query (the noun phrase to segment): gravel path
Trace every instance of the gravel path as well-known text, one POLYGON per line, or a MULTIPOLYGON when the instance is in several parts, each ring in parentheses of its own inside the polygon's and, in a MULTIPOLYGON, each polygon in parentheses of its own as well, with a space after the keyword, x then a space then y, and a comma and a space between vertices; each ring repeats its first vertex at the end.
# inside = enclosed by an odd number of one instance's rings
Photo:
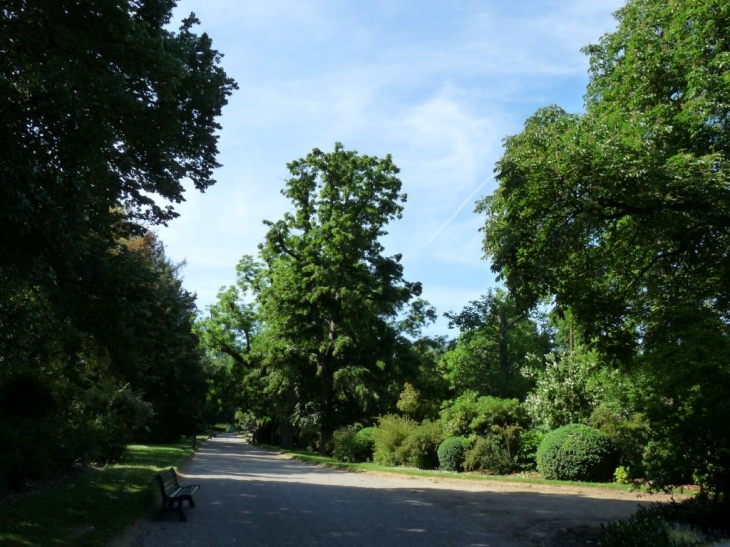
POLYGON ((183 470, 181 482, 201 484, 201 488, 194 497, 197 507, 184 509, 188 522, 179 522, 176 512, 155 513, 117 544, 133 547, 202 546, 345 546, 350 547, 481 546, 498 547, 552 545, 564 547, 591 544, 601 522, 625 516, 647 501, 627 492, 504 483, 471 482, 424 478, 411 478, 330 470, 298 462, 281 455, 254 447, 230 433, 216 437, 204 444, 183 470))

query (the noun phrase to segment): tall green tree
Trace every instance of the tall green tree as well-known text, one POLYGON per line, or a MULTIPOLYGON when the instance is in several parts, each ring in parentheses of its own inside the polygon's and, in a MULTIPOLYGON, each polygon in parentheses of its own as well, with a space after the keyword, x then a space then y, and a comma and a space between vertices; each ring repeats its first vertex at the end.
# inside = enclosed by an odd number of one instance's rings
MULTIPOLYGON (((684 435, 684 443, 674 443, 668 453, 687 452, 673 461, 685 461, 685 470, 706 476, 711 470, 730 469, 730 436, 722 422, 711 417, 728 415, 728 406, 716 396, 717 386, 730 387, 730 371, 724 341, 728 336, 730 261, 730 189, 728 185, 730 90, 727 77, 730 60, 730 5, 720 0, 681 1, 631 0, 616 14, 619 28, 585 50, 591 60, 585 115, 571 115, 554 106, 540 110, 527 120, 523 133, 506 139, 504 155, 497 165, 498 191, 478 204, 477 211, 486 214, 484 249, 502 279, 523 305, 530 306, 546 295, 554 296, 558 309, 570 309, 587 340, 595 342, 604 354, 621 363, 639 362, 651 369, 667 390, 662 397, 671 405, 656 404, 652 424, 684 435), (705 361, 683 358, 690 342, 699 356, 710 342, 722 355, 705 361), (694 326, 700 320, 713 326, 701 337, 694 326), (700 401, 712 406, 712 414, 706 414, 700 401), (667 347, 677 358, 666 359, 667 347), (660 349, 656 339, 668 343, 660 349)), ((730 492, 730 474, 714 473, 714 487, 730 492)))
POLYGON ((52 451, 59 447, 72 460, 84 454, 83 432, 74 408, 103 408, 84 395, 90 385, 99 384, 98 396, 133 402, 141 391, 155 407, 154 430, 174 434, 189 428, 197 395, 199 361, 190 325, 195 297, 182 289, 175 266, 168 263, 158 244, 146 238, 147 227, 175 218, 174 204, 182 202, 186 178, 201 192, 214 183, 212 172, 216 164, 218 117, 236 85, 220 67, 221 55, 213 49, 209 36, 193 32, 197 20, 191 14, 176 32, 168 28, 174 0, 125 0, 77 2, 72 0, 8 0, 0 5, 0 175, 0 389, 24 384, 27 401, 51 393, 54 403, 48 413, 34 417, 33 431, 58 431, 46 440, 52 451), (180 397, 192 403, 181 411, 180 397), (135 250, 139 238, 148 242, 135 250), (191 380, 180 387, 179 377, 191 380))
MULTIPOLYGON (((99 253, 113 252, 118 239, 145 232, 139 222, 164 223, 177 216, 172 204, 183 201, 183 180, 187 178, 201 191, 213 184, 212 171, 216 166, 218 117, 235 85, 219 65, 221 55, 212 48, 209 36, 194 34, 195 16, 187 18, 177 33, 167 29, 175 3, 169 0, 76 2, 69 0, 9 0, 0 7, 0 125, 4 128, 0 137, 0 318, 15 312, 12 303, 22 294, 42 291, 48 306, 62 306, 71 292, 82 296, 99 253)), ((17 323, 1 320, 4 328, 13 329, 17 323)))
POLYGON ((472 301, 459 313, 450 312, 445 314, 450 321, 448 326, 460 328, 460 334, 454 347, 444 355, 443 361, 452 389, 459 393, 468 389, 482 395, 524 398, 531 383, 521 374, 521 370, 526 364, 526 358, 530 353, 540 358, 550 351, 550 333, 543 320, 541 327, 538 314, 518 308, 513 298, 503 289, 490 290, 478 300, 472 301))
POLYGON ((200 338, 202 348, 210 360, 209 413, 220 416, 217 421, 233 422, 236 412, 243 412, 259 417, 272 417, 266 411, 271 408, 270 398, 265 391, 265 371, 258 350, 260 344, 258 340, 263 327, 254 299, 257 293, 258 277, 261 267, 249 256, 244 256, 236 266, 237 280, 235 285, 221 288, 217 296, 217 301, 207 308, 208 314, 197 321, 196 331, 200 338))
POLYGON ((282 361, 295 368, 303 380, 317 385, 316 397, 309 391, 311 384, 299 394, 299 403, 306 402, 315 410, 320 429, 320 450, 326 449, 338 420, 338 396, 363 395, 376 376, 391 367, 399 336, 394 324, 411 297, 420 295, 421 285, 404 281, 400 255, 385 256, 380 241, 389 222, 400 217, 405 196, 402 192, 397 169, 390 156, 381 159, 347 151, 338 142, 329 154, 316 148, 304 158, 288 164, 290 176, 282 193, 292 201, 293 210, 277 222, 265 222, 269 227, 265 242, 260 246, 261 259, 265 262, 267 283, 261 289, 259 299, 262 316, 279 348, 282 361))

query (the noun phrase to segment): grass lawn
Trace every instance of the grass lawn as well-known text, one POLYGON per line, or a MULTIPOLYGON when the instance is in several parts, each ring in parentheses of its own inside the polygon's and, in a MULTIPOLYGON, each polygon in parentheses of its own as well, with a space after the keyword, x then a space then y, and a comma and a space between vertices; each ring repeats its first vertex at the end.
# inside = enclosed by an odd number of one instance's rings
POLYGON ((170 467, 177 467, 194 453, 188 442, 172 445, 132 445, 127 448, 122 462, 97 469, 92 469, 47 491, 33 495, 19 501, 0 507, 0 545, 9 547, 42 546, 96 547, 104 545, 134 523, 139 516, 147 511, 154 502, 157 483, 153 481, 154 474, 170 467))

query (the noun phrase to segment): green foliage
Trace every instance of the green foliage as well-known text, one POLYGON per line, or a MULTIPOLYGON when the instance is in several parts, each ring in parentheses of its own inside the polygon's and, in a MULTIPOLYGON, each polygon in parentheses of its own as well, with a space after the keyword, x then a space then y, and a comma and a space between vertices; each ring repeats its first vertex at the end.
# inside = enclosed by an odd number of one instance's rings
POLYGON ((291 409, 282 410, 280 405, 274 404, 272 395, 262 374, 263 370, 262 353, 266 353, 267 349, 261 339, 263 328, 258 308, 251 299, 256 293, 262 266, 254 261, 252 257, 244 255, 236 266, 237 284, 219 289, 216 302, 208 307, 208 315, 200 318, 195 325, 195 331, 200 340, 200 347, 206 358, 208 385, 205 417, 208 422, 222 420, 239 422, 239 428, 253 433, 264 419, 277 419, 283 415, 291 415, 291 409))
POLYGON ((0 370, 0 390, 3 394, 0 412, 6 441, 0 448, 0 476, 14 476, 22 484, 25 472, 51 474, 75 461, 116 460, 125 443, 138 438, 177 438, 194 428, 204 399, 206 386, 195 337, 191 330, 195 309, 193 296, 182 288, 177 269, 165 257, 163 248, 151 233, 142 237, 120 241, 118 253, 101 255, 87 273, 93 281, 73 305, 65 310, 70 314, 66 321, 58 321, 49 302, 42 299, 26 299, 21 315, 39 313, 32 326, 18 339, 11 329, 0 329, 0 353, 3 361, 0 370))
POLYGON ((730 504, 726 501, 722 502, 701 496, 678 503, 654 504, 648 507, 640 507, 637 513, 626 519, 602 526, 603 531, 598 544, 603 547, 696 547, 724 543, 730 536, 730 504))
MULTIPOLYGON (((448 382, 443 376, 439 369, 439 364, 448 348, 449 343, 444 335, 434 337, 421 337, 408 343, 408 352, 404 353, 398 364, 397 374, 394 374, 394 379, 400 376, 408 379, 408 383, 412 385, 414 390, 418 391, 418 404, 415 415, 410 417, 418 420, 427 419, 433 420, 438 418, 440 408, 443 401, 449 397, 448 382)), ((392 403, 385 397, 381 397, 381 408, 392 408, 392 403)))
POLYGON ((618 449, 622 465, 634 469, 640 468, 646 447, 650 437, 650 424, 643 414, 630 412, 615 403, 604 403, 595 408, 588 421, 588 425, 600 431, 612 440, 618 449))
POLYGON ((441 422, 448 433, 452 435, 467 436, 473 434, 481 435, 492 432, 494 427, 503 427, 516 425, 522 427, 526 424, 527 418, 522 406, 517 399, 504 399, 488 396, 478 396, 476 392, 465 392, 453 401, 446 401, 441 412, 441 422))
POLYGON ((730 495, 730 430, 725 417, 730 416, 730 399, 726 396, 730 388, 730 335, 727 330, 725 319, 704 306, 688 305, 673 310, 673 316, 665 318, 647 338, 645 353, 637 360, 645 374, 641 386, 644 396, 638 400, 640 410, 650 421, 654 449, 647 451, 647 478, 659 488, 685 484, 696 476, 706 491, 719 495, 730 495), (684 482, 674 482, 678 478, 684 482))
POLYGON ((125 395, 107 398, 110 405, 99 404, 93 386, 125 386, 154 407, 149 438, 191 431, 198 420, 205 387, 195 336, 191 332, 195 296, 182 289, 177 267, 165 259, 162 245, 147 228, 177 217, 173 204, 183 201, 185 179, 201 191, 212 185, 217 151, 217 119, 236 83, 227 77, 208 36, 194 34, 195 17, 184 20, 178 30, 169 29, 174 3, 163 0, 80 3, 69 0, 8 0, 0 11, 0 126, 0 297, 0 386, 26 373, 46 380, 48 386, 28 396, 43 408, 42 398, 55 405, 44 417, 0 412, 4 441, 0 451, 0 477, 6 476, 8 461, 21 462, 21 472, 39 468, 48 473, 89 457, 115 458, 133 425, 124 422, 143 407, 125 395), (25 438, 33 437, 38 457, 26 457, 25 438), (35 467, 29 462, 42 459, 48 464, 35 467))
POLYGON ((397 402, 396 407, 407 416, 413 417, 416 416, 419 410, 419 402, 420 392, 413 387, 409 382, 406 382, 397 402))
POLYGON ((611 480, 618 459, 617 454, 617 449, 609 438, 597 430, 581 424, 571 424, 548 433, 541 442, 537 454, 538 471, 547 479, 588 481, 603 482, 611 480))
POLYGON ((413 428, 403 442, 395 451, 395 459, 404 465, 421 469, 437 469, 439 466, 439 460, 437 452, 440 445, 444 438, 444 434, 441 425, 437 422, 431 422, 426 420, 420 425, 413 428))
POLYGON ((508 443, 501 435, 490 435, 483 437, 479 437, 471 448, 466 452, 464 466, 465 470, 470 471, 483 471, 492 474, 507 474, 511 472, 515 469, 515 459, 512 451, 516 443, 512 440, 508 443))
POLYGON ((443 431, 439 423, 425 421, 420 425, 410 419, 394 415, 387 415, 379 418, 378 426, 371 432, 374 443, 373 461, 379 465, 416 467, 420 469, 434 469, 438 467, 438 459, 437 450, 444 437, 443 431))
POLYGON ((623 466, 620 466, 615 469, 613 477, 616 483, 621 484, 628 484, 630 481, 631 473, 631 469, 623 466))
POLYGON ((355 463, 371 461, 373 457, 374 443, 372 435, 373 428, 360 429, 356 427, 350 426, 351 427, 341 428, 335 431, 333 438, 334 449, 332 458, 339 461, 355 463))
MULTIPOLYGON (((264 361, 269 369, 269 389, 279 397, 286 412, 296 406, 315 418, 320 427, 320 450, 324 450, 338 423, 354 423, 366 406, 374 406, 381 393, 392 385, 390 375, 398 371, 399 358, 408 353, 409 345, 401 338, 395 318, 421 290, 420 283, 407 283, 402 276, 401 255, 385 257, 380 239, 389 221, 400 218, 406 196, 401 193, 401 182, 397 177, 399 170, 388 155, 383 159, 361 155, 337 143, 330 154, 315 148, 307 157, 288 163, 290 175, 282 194, 291 200, 294 209, 275 222, 267 221, 268 231, 260 249, 260 257, 266 265, 256 277, 257 299, 262 318, 266 326, 264 361)), ((432 317, 426 305, 419 302, 414 317, 432 317)), ((405 329, 413 331, 412 321, 405 329)))
POLYGON ((117 538, 128 531, 131 523, 147 512, 155 502, 155 490, 157 486, 151 479, 156 472, 181 465, 193 453, 189 442, 173 445, 130 445, 122 456, 123 463, 91 468, 79 476, 67 476, 52 488, 41 490, 12 503, 5 503, 0 514, 0 544, 9 547, 22 547, 32 545, 55 545, 61 547, 91 547, 111 544, 117 538))
POLYGON ((519 470, 526 471, 532 471, 537 469, 537 451, 545 435, 541 432, 533 429, 520 432, 518 443, 519 444, 516 459, 516 466, 519 470))
POLYGON ((693 480, 691 468, 688 464, 686 456, 678 458, 670 442, 666 440, 654 439, 647 444, 642 461, 642 467, 646 478, 652 481, 657 488, 668 488, 669 485, 682 485, 691 484, 693 480))
POLYGON ((413 430, 417 427, 416 423, 409 419, 395 415, 386 415, 379 418, 378 425, 372 434, 375 447, 373 455, 373 461, 379 465, 393 466, 404 465, 405 461, 401 458, 406 454, 400 449, 413 430))
POLYGON ((439 468, 445 471, 459 472, 463 470, 463 466, 465 458, 467 438, 459 437, 448 437, 439 446, 437 452, 439 463, 439 468))
POLYGON ((491 290, 479 300, 470 302, 459 314, 451 313, 444 314, 450 319, 449 327, 459 327, 461 333, 454 347, 445 353, 442 364, 452 389, 459 393, 468 390, 484 395, 523 398, 532 383, 520 372, 528 354, 544 355, 549 349, 549 338, 542 324, 542 317, 537 314, 529 314, 517 308, 513 299, 505 290, 491 290))
POLYGON ((584 50, 590 56, 590 74, 584 115, 569 114, 554 105, 540 110, 526 121, 523 132, 506 139, 504 154, 496 166, 499 189, 476 208, 485 215, 484 251, 522 309, 529 309, 548 296, 554 301, 558 312, 571 312, 583 340, 600 351, 604 362, 642 370, 648 390, 643 412, 650 419, 655 440, 668 457, 653 460, 655 484, 686 473, 706 477, 707 487, 717 494, 730 494, 730 430, 724 420, 730 413, 730 334, 727 330, 730 234, 730 188, 727 183, 730 160, 730 88, 727 84, 729 11, 723 0, 630 0, 617 12, 618 28, 584 50), (660 461, 670 466, 664 473, 657 466, 660 461))
POLYGON ((375 427, 366 427, 359 430, 356 435, 356 441, 358 445, 360 453, 366 459, 362 460, 368 462, 372 461, 375 448, 375 443, 373 435, 374 435, 375 427))
POLYGON ((83 392, 79 407, 79 426, 87 430, 86 453, 87 459, 105 463, 118 461, 126 448, 134 439, 136 434, 151 422, 153 414, 152 405, 130 390, 128 386, 119 386, 107 383, 100 383, 83 392))
POLYGON ((526 373, 534 377, 535 386, 527 396, 524 406, 534 425, 545 433, 568 424, 586 422, 600 399, 600 391, 607 382, 609 374, 599 369, 598 355, 594 352, 579 351, 572 353, 548 354, 544 366, 535 366, 526 373))
POLYGON ((708 544, 707 538, 687 528, 673 526, 664 519, 660 513, 640 506, 638 512, 629 519, 606 525, 599 542, 600 547, 699 547, 708 544))

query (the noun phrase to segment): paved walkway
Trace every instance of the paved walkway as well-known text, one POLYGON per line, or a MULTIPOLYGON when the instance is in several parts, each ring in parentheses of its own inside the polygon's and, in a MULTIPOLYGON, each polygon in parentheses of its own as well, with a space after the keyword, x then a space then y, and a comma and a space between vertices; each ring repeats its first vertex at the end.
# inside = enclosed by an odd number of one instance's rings
POLYGON ((350 547, 473 546, 506 547, 542 544, 542 540, 555 541, 554 536, 567 527, 576 526, 574 511, 580 510, 580 525, 596 526, 607 519, 627 515, 636 509, 636 500, 595 499, 579 493, 558 495, 526 490, 525 486, 512 487, 501 483, 481 484, 352 473, 325 469, 295 461, 280 455, 254 447, 230 433, 210 439, 183 469, 182 483, 200 483, 201 488, 195 496, 196 508, 184 508, 188 522, 179 522, 176 512, 154 513, 127 542, 134 547, 201 546, 345 546, 350 547))

